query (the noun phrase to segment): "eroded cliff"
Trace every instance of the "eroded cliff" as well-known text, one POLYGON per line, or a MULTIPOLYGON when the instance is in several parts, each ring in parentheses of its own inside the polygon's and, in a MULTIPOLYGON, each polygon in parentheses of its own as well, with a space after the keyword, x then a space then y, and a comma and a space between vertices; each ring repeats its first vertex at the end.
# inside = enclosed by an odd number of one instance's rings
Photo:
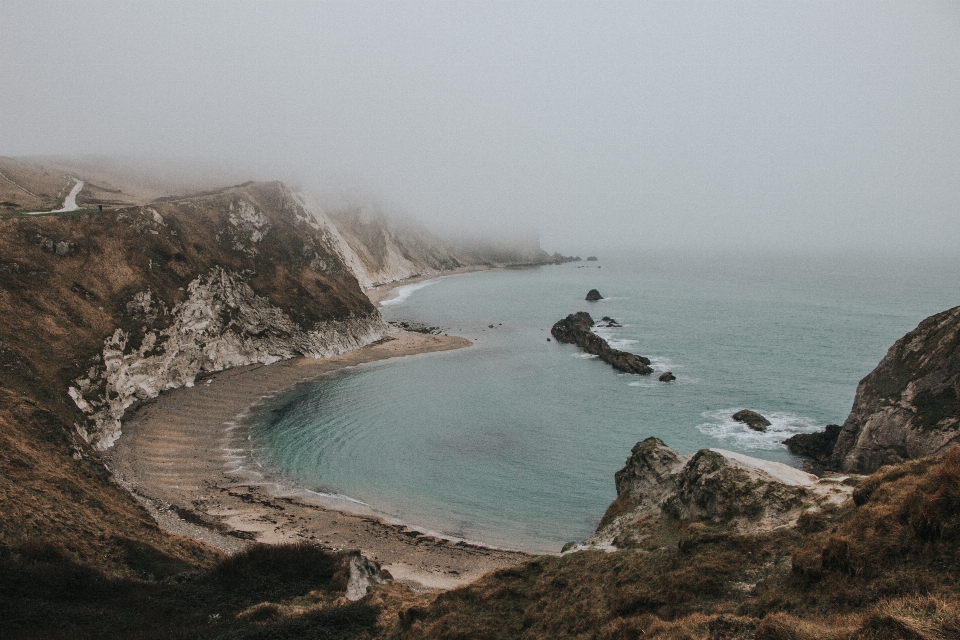
POLYGON ((960 441, 960 307, 956 307, 926 319, 894 344, 875 369, 859 383, 851 412, 843 425, 828 465, 847 472, 869 473, 886 464, 893 464, 941 452, 960 441))
MULTIPOLYGON (((341 257, 329 230, 317 223, 298 197, 280 183, 250 183, 192 197, 158 200, 146 205, 2 219, 0 238, 0 356, 0 421, 3 425, 0 462, 3 466, 1 544, 49 540, 61 547, 67 544, 78 557, 98 557, 119 538, 145 543, 181 558, 198 552, 199 546, 165 537, 131 499, 110 482, 95 450, 106 448, 119 436, 124 412, 168 388, 189 385, 205 373, 239 365, 270 362, 299 355, 320 356, 335 354, 379 339, 388 329, 341 257)), ((122 566, 126 546, 116 543, 117 566, 122 566)))

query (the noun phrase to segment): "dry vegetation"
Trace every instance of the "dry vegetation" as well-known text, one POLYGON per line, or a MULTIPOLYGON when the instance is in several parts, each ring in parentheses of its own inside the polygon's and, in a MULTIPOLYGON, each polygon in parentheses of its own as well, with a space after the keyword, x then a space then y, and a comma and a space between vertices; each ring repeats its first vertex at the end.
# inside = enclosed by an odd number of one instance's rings
POLYGON ((132 336, 130 344, 138 344, 146 330, 159 328, 170 316, 134 317, 126 308, 134 293, 148 290, 169 306, 184 298, 187 284, 216 265, 248 274, 251 287, 308 329, 318 322, 373 310, 352 277, 311 228, 288 215, 273 216, 269 233, 258 243, 256 256, 237 249, 231 234, 237 230, 227 222, 231 203, 240 196, 265 210, 279 211, 287 204, 277 183, 244 187, 183 201, 158 203, 154 209, 130 208, 101 213, 88 212, 4 219, 0 238, 0 400, 0 545, 47 544, 76 561, 92 561, 108 571, 141 573, 127 556, 139 544, 196 568, 212 564, 220 554, 200 544, 165 535, 129 495, 109 480, 109 473, 74 430, 85 419, 65 392, 73 380, 87 371, 101 351, 104 339, 120 326, 132 336), (317 254, 333 267, 319 273, 308 265, 317 254))
POLYGON ((882 469, 859 484, 855 501, 833 512, 804 517, 797 527, 754 536, 735 535, 718 526, 702 522, 644 521, 653 530, 642 546, 616 552, 582 551, 558 557, 546 556, 491 574, 468 586, 443 593, 417 595, 396 584, 373 587, 365 598, 353 604, 342 597, 350 571, 347 553, 331 554, 312 546, 256 547, 205 570, 186 567, 145 548, 129 550, 128 560, 153 578, 111 577, 45 546, 5 547, 0 556, 0 618, 15 623, 4 628, 16 637, 272 638, 509 639, 513 638, 839 640, 946 640, 960 637, 958 533, 960 529, 960 447, 943 456, 882 469))
POLYGON ((704 523, 663 523, 646 547, 607 553, 589 551, 536 560, 492 574, 469 586, 440 595, 429 606, 405 611, 395 637, 414 638, 750 638, 777 640, 880 638, 943 639, 960 637, 960 556, 957 543, 960 532, 960 447, 943 456, 882 469, 858 486, 856 501, 834 512, 804 517, 796 528, 755 536, 731 535, 704 523))

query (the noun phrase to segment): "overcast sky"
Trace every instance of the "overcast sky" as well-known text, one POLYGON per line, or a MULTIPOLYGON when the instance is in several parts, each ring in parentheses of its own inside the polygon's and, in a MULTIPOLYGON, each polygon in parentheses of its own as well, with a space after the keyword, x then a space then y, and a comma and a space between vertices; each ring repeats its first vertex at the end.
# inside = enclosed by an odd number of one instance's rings
POLYGON ((326 190, 362 191, 433 226, 534 227, 548 250, 596 252, 612 243, 674 248, 714 246, 934 250, 960 247, 960 3, 954 2, 329 2, 63 2, 3 0, 0 4, 0 155, 93 154, 190 157, 248 163, 326 190))

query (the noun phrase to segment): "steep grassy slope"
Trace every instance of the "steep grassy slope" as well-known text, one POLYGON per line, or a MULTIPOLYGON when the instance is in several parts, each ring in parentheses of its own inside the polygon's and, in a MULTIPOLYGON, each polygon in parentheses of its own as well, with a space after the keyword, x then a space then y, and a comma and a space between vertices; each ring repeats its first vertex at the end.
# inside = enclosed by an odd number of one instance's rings
POLYGON ((344 338, 346 346, 377 337, 383 323, 349 270, 281 183, 245 185, 206 195, 108 211, 0 219, 0 514, 0 544, 14 547, 50 543, 71 558, 122 571, 137 570, 139 558, 160 554, 146 565, 172 564, 160 573, 175 573, 186 565, 211 563, 218 555, 198 544, 164 535, 128 495, 113 484, 90 443, 98 444, 98 428, 91 409, 83 413, 67 392, 82 379, 91 382, 77 402, 134 403, 145 400, 167 385, 189 384, 196 374, 248 361, 268 361, 310 350, 336 350, 344 345, 331 344, 331 336, 344 338), (115 376, 156 364, 157 386, 152 389, 131 373, 121 380, 115 376), (170 332, 190 320, 186 341, 170 332))

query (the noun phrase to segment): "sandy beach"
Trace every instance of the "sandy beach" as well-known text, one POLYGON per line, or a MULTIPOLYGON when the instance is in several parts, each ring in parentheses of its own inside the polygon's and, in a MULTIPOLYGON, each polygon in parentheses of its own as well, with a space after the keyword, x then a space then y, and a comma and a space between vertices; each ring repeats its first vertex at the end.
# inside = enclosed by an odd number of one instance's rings
POLYGON ((228 552, 236 552, 254 541, 268 543, 310 541, 331 549, 357 549, 379 563, 397 579, 415 588, 450 588, 473 580, 486 572, 522 561, 528 555, 431 536, 385 519, 363 505, 310 492, 284 484, 257 467, 243 447, 244 436, 238 432, 237 419, 261 399, 315 377, 350 366, 402 356, 431 357, 423 354, 471 346, 471 341, 459 337, 400 332, 367 347, 324 359, 302 359, 230 369, 198 382, 196 386, 168 391, 137 409, 124 422, 122 437, 104 457, 118 480, 143 504, 166 530, 201 540, 228 552))
POLYGON ((403 287, 428 281, 464 274, 497 269, 498 267, 483 265, 471 265, 443 272, 442 274, 428 274, 409 278, 372 287, 364 291, 367 296, 374 304, 379 306, 384 302, 395 298, 398 294, 397 290, 403 287))

